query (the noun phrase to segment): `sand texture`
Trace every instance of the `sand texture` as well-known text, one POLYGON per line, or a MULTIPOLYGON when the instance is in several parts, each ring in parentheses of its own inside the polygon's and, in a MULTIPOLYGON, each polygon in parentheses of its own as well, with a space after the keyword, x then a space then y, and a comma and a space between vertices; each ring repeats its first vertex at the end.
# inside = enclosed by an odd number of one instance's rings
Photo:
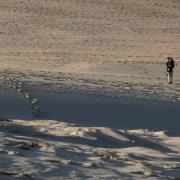
MULTIPOLYGON (((160 179, 180 179, 180 140, 179 131, 180 123, 175 119, 164 122, 162 118, 158 120, 158 131, 156 126, 147 128, 136 128, 130 124, 126 129, 121 128, 121 123, 128 119, 121 119, 110 127, 105 119, 101 119, 102 127, 97 123, 88 126, 88 116, 83 119, 85 125, 81 125, 80 119, 75 119, 73 123, 68 122, 60 116, 55 115, 50 119, 52 111, 60 112, 63 108, 59 106, 50 106, 48 112, 42 107, 47 107, 48 103, 40 96, 45 94, 55 96, 64 93, 67 97, 67 92, 78 92, 78 96, 89 95, 93 97, 99 96, 111 98, 128 98, 139 101, 150 102, 148 101, 167 103, 168 108, 172 105, 176 112, 180 102, 180 0, 175 0, 0 0, 0 135, 0 179, 83 179, 147 179, 151 180, 160 179), (167 85, 166 69, 165 65, 167 56, 173 57, 175 61, 174 81, 172 85, 167 85), (169 131, 171 127, 178 131, 173 133, 169 131)), ((152 119, 153 123, 157 119, 152 119)))

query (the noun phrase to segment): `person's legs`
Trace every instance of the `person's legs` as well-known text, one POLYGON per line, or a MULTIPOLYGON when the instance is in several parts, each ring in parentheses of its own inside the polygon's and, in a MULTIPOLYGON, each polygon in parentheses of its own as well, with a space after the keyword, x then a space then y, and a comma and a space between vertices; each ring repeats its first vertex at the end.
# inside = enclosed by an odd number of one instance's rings
POLYGON ((170 82, 172 85, 173 81, 173 72, 171 72, 170 75, 170 82))
POLYGON ((168 84, 172 84, 173 80, 173 72, 168 72, 168 84))

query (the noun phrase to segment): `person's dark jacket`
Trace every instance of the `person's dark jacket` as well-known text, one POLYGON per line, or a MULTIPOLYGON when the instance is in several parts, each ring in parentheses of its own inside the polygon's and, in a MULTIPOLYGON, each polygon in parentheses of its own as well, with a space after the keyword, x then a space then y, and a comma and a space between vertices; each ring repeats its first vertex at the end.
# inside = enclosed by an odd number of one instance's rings
POLYGON ((167 72, 173 72, 173 69, 175 65, 174 64, 174 60, 171 60, 167 62, 167 72))

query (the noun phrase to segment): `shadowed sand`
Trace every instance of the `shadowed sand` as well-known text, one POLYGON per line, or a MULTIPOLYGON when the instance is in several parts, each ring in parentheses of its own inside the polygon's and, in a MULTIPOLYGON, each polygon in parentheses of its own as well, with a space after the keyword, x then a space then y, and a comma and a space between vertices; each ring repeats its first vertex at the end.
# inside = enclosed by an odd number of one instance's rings
POLYGON ((158 179, 180 179, 180 148, 178 112, 180 97, 180 68, 179 64, 180 50, 180 4, 179 0, 97 0, 8 0, 0 2, 0 131, 0 179, 118 179, 147 179, 151 180, 158 179), (173 86, 167 84, 165 61, 167 56, 172 56, 176 63, 173 86))
POLYGON ((23 178, 42 179, 45 177, 48 179, 55 178, 53 179, 63 178, 74 179, 78 178, 83 179, 88 177, 105 179, 111 178, 115 179, 124 178, 124 179, 135 178, 141 179, 145 178, 149 179, 154 178, 161 179, 169 177, 174 178, 179 178, 180 163, 179 141, 178 110, 179 104, 175 104, 164 102, 143 101, 135 99, 121 98, 116 99, 102 95, 91 95, 74 92, 64 92, 60 94, 48 89, 41 85, 40 90, 32 88, 28 84, 28 90, 24 84, 21 92, 11 89, 11 84, 1 84, 1 88, 0 95, 4 95, 3 96, 0 108, 8 108, 10 113, 6 114, 7 110, 1 113, 5 117, 0 120, 0 134, 1 138, 0 145, 0 170, 0 178, 23 178), (40 114, 34 113, 30 98, 31 99, 37 98, 39 105, 40 114), (173 119, 166 117, 166 108, 173 112, 173 119), (141 110, 141 116, 138 115, 141 110), (130 117, 127 113, 132 114, 130 117), (30 113, 29 117, 25 117, 30 113), (47 120, 51 118, 55 120, 47 120))

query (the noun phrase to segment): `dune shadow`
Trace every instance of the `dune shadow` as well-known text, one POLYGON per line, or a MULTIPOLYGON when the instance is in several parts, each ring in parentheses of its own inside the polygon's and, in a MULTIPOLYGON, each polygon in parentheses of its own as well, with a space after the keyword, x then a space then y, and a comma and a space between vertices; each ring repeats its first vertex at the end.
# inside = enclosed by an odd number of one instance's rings
POLYGON ((20 125, 10 123, 6 126, 4 126, 0 127, 0 131, 5 133, 6 134, 17 135, 23 137, 33 138, 38 139, 43 141, 58 142, 68 143, 72 144, 81 145, 85 145, 94 147, 107 148, 124 148, 133 147, 140 146, 138 147, 148 148, 164 153, 176 153, 176 152, 165 146, 157 142, 152 142, 154 141, 133 134, 122 132, 115 130, 113 131, 118 135, 119 133, 119 137, 114 137, 103 133, 103 132, 99 130, 95 131, 97 132, 91 133, 92 139, 84 137, 76 136, 71 136, 65 135, 67 136, 60 135, 60 136, 47 133, 38 131, 35 127, 31 126, 20 125), (123 137, 127 139, 128 140, 123 140, 123 137))
POLYGON ((34 116, 32 107, 23 99, 16 93, 9 89, 4 89, 2 84, 2 86, 0 89, 0 117, 4 117, 6 119, 20 119, 29 120, 40 119, 62 121, 78 126, 91 127, 106 127, 116 129, 146 129, 156 131, 163 130, 168 132, 170 136, 173 135, 180 136, 179 111, 179 104, 174 103, 167 103, 158 101, 146 100, 141 100, 123 97, 119 98, 114 98, 105 96, 101 96, 96 94, 86 94, 78 93, 77 91, 73 92, 66 92, 60 93, 48 91, 44 89, 39 90, 31 87, 29 90, 29 94, 37 98, 40 108, 42 111, 42 116, 40 117, 34 116))
POLYGON ((175 153, 177 152, 163 145, 158 142, 154 142, 151 140, 147 138, 141 137, 137 135, 118 131, 116 131, 116 132, 125 137, 131 140, 135 143, 136 146, 152 149, 163 153, 175 153))

